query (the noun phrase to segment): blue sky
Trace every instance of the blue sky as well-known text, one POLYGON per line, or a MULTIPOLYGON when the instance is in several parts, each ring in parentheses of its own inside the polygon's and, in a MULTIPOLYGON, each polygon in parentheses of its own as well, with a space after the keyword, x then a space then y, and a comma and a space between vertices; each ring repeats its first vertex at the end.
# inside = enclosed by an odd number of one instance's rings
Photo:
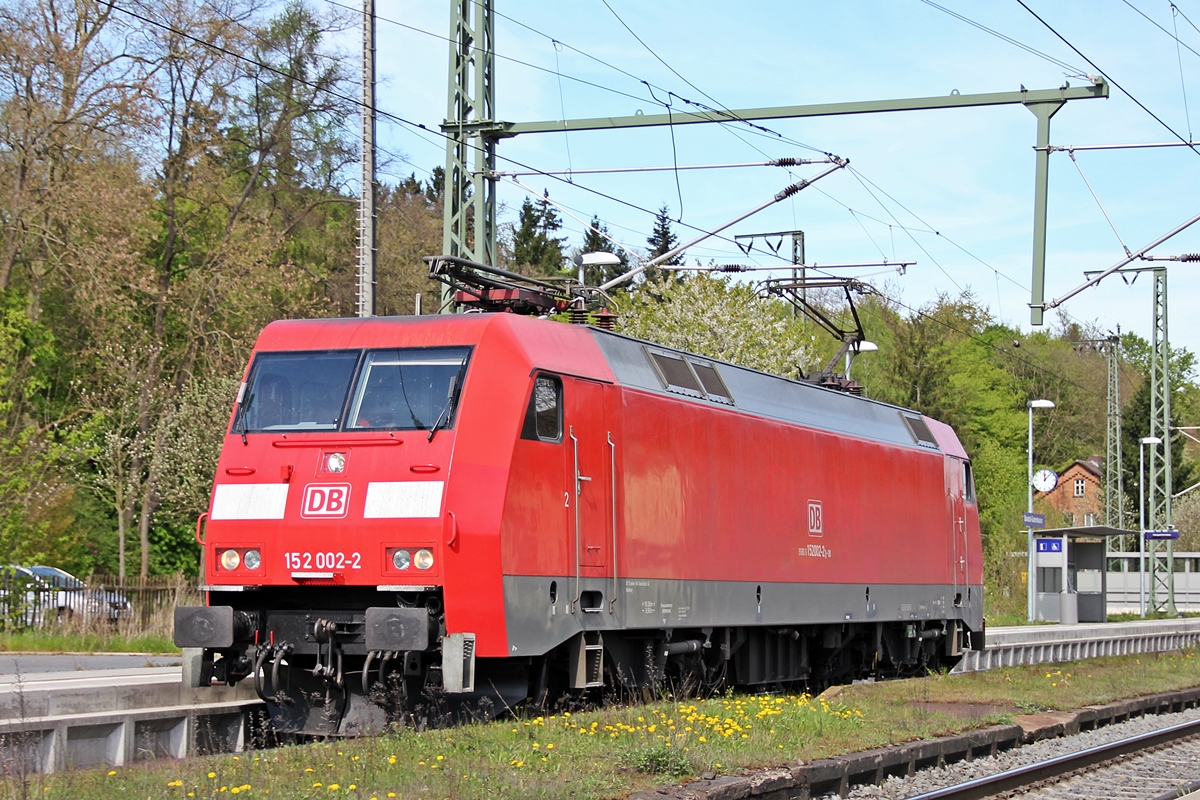
MULTIPOLYGON (((879 274, 870 280, 910 307, 969 288, 1001 321, 1029 330, 1035 117, 1021 105, 763 123, 782 137, 734 125, 693 125, 668 128, 523 136, 500 142, 499 154, 546 170, 739 162, 814 155, 795 141, 850 159, 856 174, 843 170, 725 233, 805 230, 808 261, 917 260, 905 275, 879 274)), ((727 108, 881 99, 1047 88, 1086 83, 1062 67, 987 34, 919 0, 732 3, 608 1, 615 13, 681 76, 727 108)), ((608 66, 580 55, 580 51, 676 94, 675 108, 688 108, 679 97, 710 102, 636 41, 601 0, 548 3, 496 0, 496 27, 497 117, 509 122, 664 112, 665 95, 608 66), (504 59, 514 58, 605 87, 598 89, 504 59)), ((1200 136, 1200 59, 1138 14, 1135 7, 1200 52, 1200 33, 1165 0, 1106 0, 1086 4, 1025 0, 1060 34, 1183 137, 1200 136)), ((597 213, 619 240, 644 248, 652 217, 584 190, 586 186, 650 210, 665 204, 687 224, 710 229, 754 207, 799 177, 812 176, 820 167, 679 172, 654 173, 576 177, 574 186, 540 176, 521 180, 585 217, 597 213)), ((1125 244, 1135 251, 1199 212, 1200 155, 1185 148, 1077 153, 1078 164, 1125 244)), ((449 3, 438 0, 378 0, 379 108, 435 129, 446 115, 449 3)), ((1108 268, 1123 256, 1122 245, 1068 155, 1058 152, 1051 159, 1046 296, 1054 299, 1083 282, 1082 270, 1108 268)), ((1055 145, 1171 141, 1174 136, 1113 85, 1110 99, 1069 102, 1054 118, 1050 137, 1055 145)), ((1071 318, 1150 335, 1151 281, 1144 275, 1131 287, 1114 277, 1063 306, 1071 318)), ((1096 71, 1016 2, 945 2, 941 5, 1085 72, 1096 71)), ((439 137, 380 120, 384 181, 444 163, 444 145, 439 137)), ((1200 352, 1200 264, 1169 265, 1171 344, 1200 352)), ((730 242, 710 240, 689 253, 689 260, 747 261, 730 242)), ((1199 224, 1154 251, 1161 256, 1200 251, 1199 224)), ((506 180, 498 193, 510 221, 526 193, 506 180)), ((1200 26, 1200 0, 1177 0, 1176 9, 1200 26)), ((583 227, 566 217, 564 232, 578 245, 583 227)))

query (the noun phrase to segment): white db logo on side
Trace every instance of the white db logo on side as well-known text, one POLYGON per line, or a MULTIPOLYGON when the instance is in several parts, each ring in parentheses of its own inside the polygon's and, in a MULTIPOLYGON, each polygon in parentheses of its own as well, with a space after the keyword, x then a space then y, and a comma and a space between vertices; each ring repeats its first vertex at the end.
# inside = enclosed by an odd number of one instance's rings
POLYGON ((823 512, 821 500, 808 500, 808 531, 811 536, 823 536, 823 512))
POLYGON ((349 484, 310 484, 305 487, 302 501, 301 516, 305 518, 340 518, 346 516, 351 488, 349 484))

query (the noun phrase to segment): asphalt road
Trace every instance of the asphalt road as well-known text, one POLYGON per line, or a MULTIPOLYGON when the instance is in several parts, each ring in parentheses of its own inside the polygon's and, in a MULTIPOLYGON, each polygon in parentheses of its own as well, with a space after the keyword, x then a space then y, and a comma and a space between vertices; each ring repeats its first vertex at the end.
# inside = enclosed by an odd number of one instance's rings
POLYGON ((115 654, 66 654, 10 653, 0 653, 0 676, 12 678, 18 671, 23 675, 90 670, 119 669, 178 666, 182 663, 178 655, 115 654))

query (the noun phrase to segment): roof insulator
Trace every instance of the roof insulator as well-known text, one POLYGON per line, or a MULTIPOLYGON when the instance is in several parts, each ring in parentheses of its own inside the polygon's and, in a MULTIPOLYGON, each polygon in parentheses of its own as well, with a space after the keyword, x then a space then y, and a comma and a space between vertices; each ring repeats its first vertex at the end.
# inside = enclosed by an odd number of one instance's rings
POLYGON ((618 315, 606 308, 601 308, 595 313, 596 323, 597 327, 610 331, 615 329, 615 325, 618 315))
POLYGON ((1190 254, 1184 254, 1180 256, 1179 260, 1182 262, 1193 262, 1200 261, 1200 253, 1194 253, 1190 254))

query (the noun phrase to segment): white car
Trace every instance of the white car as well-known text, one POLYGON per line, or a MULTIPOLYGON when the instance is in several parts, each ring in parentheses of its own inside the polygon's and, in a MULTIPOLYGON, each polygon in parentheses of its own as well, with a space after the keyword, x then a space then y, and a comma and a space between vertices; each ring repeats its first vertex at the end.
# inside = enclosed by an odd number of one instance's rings
POLYGON ((13 629, 37 625, 44 618, 41 611, 43 596, 46 586, 40 579, 26 568, 13 565, 0 566, 0 629, 13 629))
POLYGON ((107 619, 114 622, 131 614, 130 602, 117 592, 100 587, 90 587, 80 579, 62 569, 41 565, 25 568, 45 585, 45 595, 40 604, 43 610, 43 619, 48 620, 52 618, 65 622, 78 615, 84 619, 107 619))

